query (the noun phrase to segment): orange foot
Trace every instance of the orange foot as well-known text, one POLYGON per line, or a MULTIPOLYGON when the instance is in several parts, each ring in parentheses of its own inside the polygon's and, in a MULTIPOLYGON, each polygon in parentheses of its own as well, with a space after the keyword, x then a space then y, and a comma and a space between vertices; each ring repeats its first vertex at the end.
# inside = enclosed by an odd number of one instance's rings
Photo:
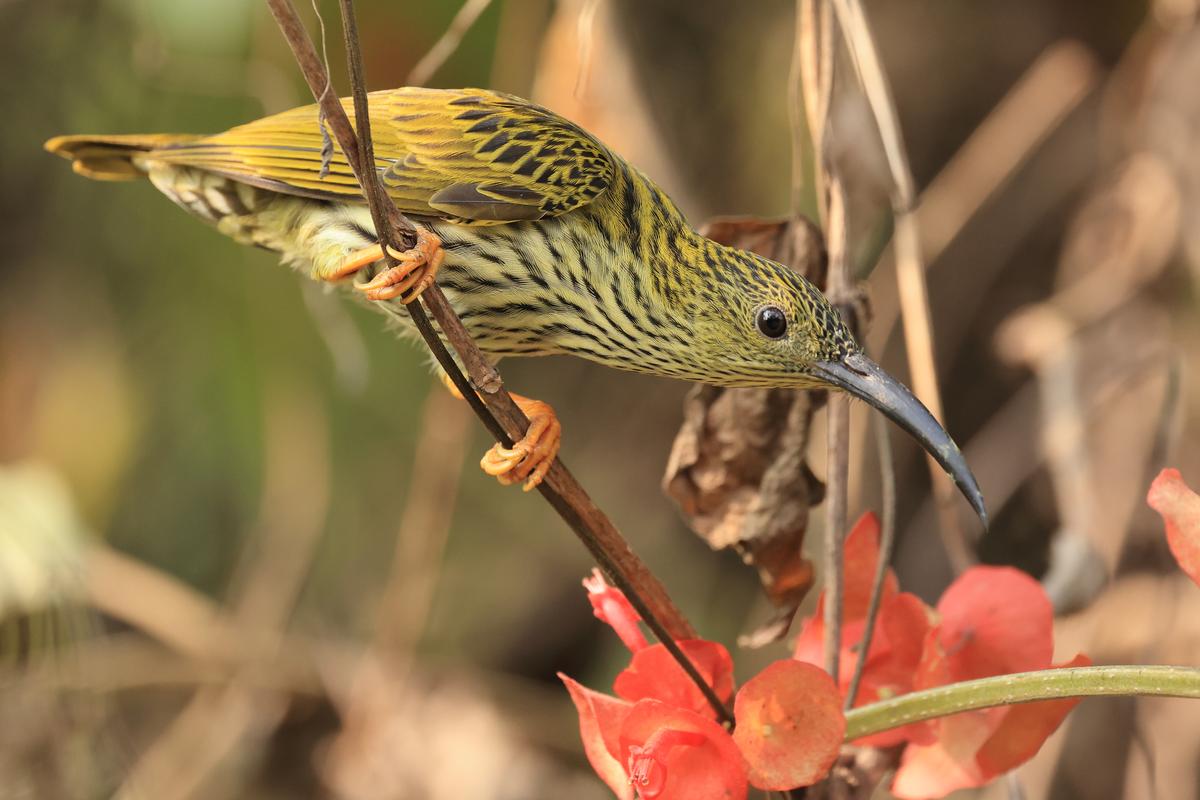
POLYGON ((504 486, 525 480, 523 490, 527 492, 537 487, 543 480, 555 459, 561 443, 561 425, 553 409, 544 402, 513 394, 513 399, 531 422, 523 438, 510 448, 495 444, 481 460, 480 465, 485 473, 495 476, 504 486))
MULTIPOLYGON (((504 485, 510 485, 522 480, 526 480, 523 490, 527 492, 537 487, 542 481, 553 463, 561 444, 561 425, 553 409, 546 403, 513 393, 511 396, 530 422, 524 437, 511 448, 506 448, 497 443, 481 458, 480 465, 484 472, 495 477, 504 485)), ((461 400, 463 396, 448 376, 442 373, 441 378, 443 383, 454 396, 461 400)))
MULTIPOLYGON (((439 238, 428 230, 418 227, 416 245, 409 250, 400 252, 388 247, 388 253, 398 261, 397 265, 383 271, 365 283, 354 282, 354 287, 363 292, 368 299, 380 301, 393 299, 409 293, 401 299, 402 303, 409 304, 418 298, 422 292, 432 284, 444 259, 444 252, 439 238)), ((383 245, 377 244, 354 252, 324 279, 331 281, 342 279, 384 258, 383 245)))

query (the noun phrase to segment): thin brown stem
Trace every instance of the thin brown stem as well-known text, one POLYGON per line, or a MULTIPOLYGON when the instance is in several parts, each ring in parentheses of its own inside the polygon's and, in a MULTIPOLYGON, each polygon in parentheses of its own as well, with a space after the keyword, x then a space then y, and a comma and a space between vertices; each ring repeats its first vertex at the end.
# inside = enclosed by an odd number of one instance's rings
POLYGON ((845 700, 845 709, 853 708, 863 675, 875 629, 882 598, 882 590, 890 564, 894 544, 896 525, 896 476, 888 424, 882 414, 874 413, 871 417, 879 455, 882 489, 881 532, 878 558, 861 641, 858 646, 858 657, 845 700))
MULTIPOLYGON (((848 504, 850 419, 849 397, 840 393, 830 393, 827 404, 828 447, 826 485, 826 515, 824 569, 825 575, 824 640, 825 668, 838 681, 844 599, 843 556, 848 504)), ((832 302, 852 318, 848 305, 850 282, 847 252, 845 195, 843 186, 835 173, 827 172, 829 185, 826 234, 830 257, 830 266, 826 292, 832 302)))
POLYGON ((843 555, 843 534, 846 525, 847 505, 849 418, 849 399, 844 395, 831 393, 827 403, 828 451, 825 541, 823 567, 825 575, 824 642, 825 667, 836 683, 839 673, 843 595, 842 567, 843 555))
POLYGON ((793 215, 802 208, 805 166, 810 163, 817 200, 818 215, 823 224, 828 222, 828 209, 825 144, 833 83, 833 16, 827 0, 796 0, 796 33, 792 63, 792 74, 789 90, 792 94, 791 119, 793 130, 793 215), (807 127, 807 141, 803 126, 807 127))
MULTIPOLYGON (((695 637, 696 633, 668 597, 664 587, 632 551, 627 542, 560 461, 556 460, 538 490, 582 541, 615 586, 625 592, 646 623, 700 689, 723 721, 732 722, 732 715, 675 641, 695 637)), ((363 189, 382 243, 398 250, 398 234, 407 238, 410 246, 416 229, 403 217, 382 188, 373 160, 365 82, 352 0, 340 0, 359 134, 355 134, 340 101, 319 95, 327 81, 325 70, 290 0, 266 0, 281 29, 363 189)), ((521 438, 530 423, 508 394, 497 371, 477 347, 435 283, 421 295, 421 301, 438 324, 440 338, 417 301, 404 306, 443 369, 493 435, 506 447, 521 438), (441 341, 441 336, 452 345, 472 381, 468 381, 441 341)))
MULTIPOLYGON (((876 120, 892 178, 891 201, 895 218, 895 250, 899 302, 914 391, 938 420, 943 418, 941 398, 937 380, 930 307, 915 209, 915 187, 892 95, 860 0, 831 0, 850 53, 852 62, 876 120)), ((932 457, 927 457, 933 491, 938 503, 940 530, 950 560, 957 571, 962 571, 975 561, 972 549, 954 511, 955 491, 950 479, 932 457)))
MULTIPOLYGON (((826 292, 833 304, 843 306, 843 313, 849 313, 850 279, 846 255, 847 251, 844 188, 830 161, 826 146, 834 78, 835 22, 828 0, 796 0, 797 25, 794 45, 792 92, 802 91, 807 129, 812 148, 812 164, 819 216, 824 226, 830 264, 826 292)), ((843 601, 843 537, 846 525, 850 435, 848 398, 839 393, 831 393, 826 405, 828 433, 823 571, 825 584, 824 641, 825 669, 838 680, 843 601)), ((793 155, 801 158, 803 131, 798 124, 797 101, 793 95, 793 155)), ((804 172, 801 165, 793 164, 793 213, 798 213, 804 172)))

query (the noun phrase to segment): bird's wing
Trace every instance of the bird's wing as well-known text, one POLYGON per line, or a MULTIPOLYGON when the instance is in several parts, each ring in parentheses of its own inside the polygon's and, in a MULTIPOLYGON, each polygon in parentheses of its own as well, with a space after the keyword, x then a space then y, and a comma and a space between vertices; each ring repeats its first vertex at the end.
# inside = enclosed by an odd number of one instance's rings
MULTIPOLYGON (((510 222, 559 215, 589 203, 607 189, 615 170, 612 158, 601 144, 574 124, 549 111, 515 97, 485 90, 438 90, 409 88, 371 93, 370 104, 375 161, 386 190, 403 213, 478 223, 510 222)), ((248 184, 288 194, 331 200, 363 201, 360 188, 338 143, 321 131, 318 106, 310 105, 255 121, 216 135, 155 150, 146 157, 154 161, 208 170, 248 184)), ((353 121, 352 101, 344 98, 343 105, 353 121)))

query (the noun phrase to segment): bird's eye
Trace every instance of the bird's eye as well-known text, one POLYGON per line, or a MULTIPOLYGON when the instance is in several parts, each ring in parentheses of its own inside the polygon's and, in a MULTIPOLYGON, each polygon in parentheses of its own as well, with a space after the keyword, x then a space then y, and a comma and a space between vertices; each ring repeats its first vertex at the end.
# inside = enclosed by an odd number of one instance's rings
POLYGON ((778 339, 783 337, 787 330, 787 317, 783 310, 774 306, 765 306, 758 311, 756 317, 756 324, 759 331, 769 339, 778 339))

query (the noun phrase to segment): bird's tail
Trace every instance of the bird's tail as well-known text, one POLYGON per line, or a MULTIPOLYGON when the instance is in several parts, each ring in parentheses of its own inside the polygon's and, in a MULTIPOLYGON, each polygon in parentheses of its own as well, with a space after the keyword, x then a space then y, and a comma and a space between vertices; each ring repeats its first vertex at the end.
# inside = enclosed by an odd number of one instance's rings
POLYGON ((188 134, 135 134, 131 135, 74 135, 54 137, 45 143, 45 149, 71 161, 75 172, 91 179, 112 181, 131 180, 145 176, 145 171, 137 162, 137 156, 162 148, 193 141, 201 137, 188 134))

